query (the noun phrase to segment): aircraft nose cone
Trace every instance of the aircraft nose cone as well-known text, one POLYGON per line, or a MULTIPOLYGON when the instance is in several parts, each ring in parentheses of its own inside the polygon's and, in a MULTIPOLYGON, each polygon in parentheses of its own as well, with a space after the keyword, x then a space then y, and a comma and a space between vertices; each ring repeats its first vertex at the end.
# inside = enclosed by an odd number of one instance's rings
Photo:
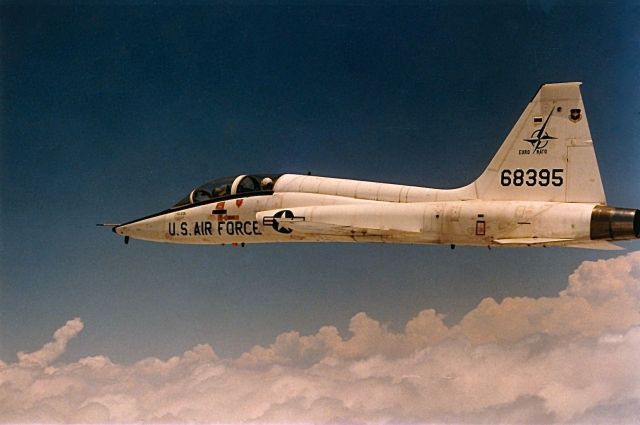
POLYGON ((118 235, 123 236, 127 239, 130 238, 154 241, 162 241, 166 240, 165 217, 161 216, 154 216, 152 217, 140 219, 114 227, 113 230, 118 235))

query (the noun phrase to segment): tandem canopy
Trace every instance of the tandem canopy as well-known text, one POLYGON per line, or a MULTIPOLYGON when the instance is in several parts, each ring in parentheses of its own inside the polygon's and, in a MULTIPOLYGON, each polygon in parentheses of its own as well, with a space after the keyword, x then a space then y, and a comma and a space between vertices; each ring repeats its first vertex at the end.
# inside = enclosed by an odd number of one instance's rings
POLYGON ((191 191, 188 195, 173 206, 175 208, 225 198, 243 196, 251 196, 263 194, 272 194, 274 183, 282 174, 257 174, 255 175, 243 175, 232 177, 225 177, 216 179, 203 184, 191 191))

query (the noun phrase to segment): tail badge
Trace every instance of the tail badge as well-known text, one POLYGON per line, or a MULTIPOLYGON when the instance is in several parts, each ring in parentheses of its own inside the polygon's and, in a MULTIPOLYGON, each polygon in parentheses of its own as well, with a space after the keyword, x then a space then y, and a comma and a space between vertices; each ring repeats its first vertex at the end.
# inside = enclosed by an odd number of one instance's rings
POLYGON ((571 109, 570 112, 570 119, 572 122, 576 122, 580 120, 581 120, 582 116, 581 113, 581 109, 571 109))
POLYGON ((553 112, 553 108, 541 128, 536 130, 532 133, 530 138, 523 140, 531 144, 531 149, 523 149, 519 150, 519 155, 528 154, 546 154, 547 150, 546 148, 550 140, 554 140, 558 138, 550 136, 546 130, 547 125, 553 112))

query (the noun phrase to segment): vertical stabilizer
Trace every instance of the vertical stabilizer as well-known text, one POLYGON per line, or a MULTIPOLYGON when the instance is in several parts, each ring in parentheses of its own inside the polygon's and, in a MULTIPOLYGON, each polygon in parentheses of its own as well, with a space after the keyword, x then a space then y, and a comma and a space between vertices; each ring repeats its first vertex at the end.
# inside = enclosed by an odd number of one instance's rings
POLYGON ((526 108, 485 171, 473 184, 479 199, 486 200, 522 200, 564 202, 588 202, 607 204, 594 151, 587 119, 580 91, 580 82, 544 84, 526 108))

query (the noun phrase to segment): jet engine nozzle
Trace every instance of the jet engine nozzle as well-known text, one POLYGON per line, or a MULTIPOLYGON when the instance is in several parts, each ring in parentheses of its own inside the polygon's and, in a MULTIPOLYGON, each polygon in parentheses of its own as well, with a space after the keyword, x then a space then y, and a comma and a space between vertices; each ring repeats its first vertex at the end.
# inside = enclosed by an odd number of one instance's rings
POLYGON ((634 209, 618 208, 603 206, 597 206, 592 210, 590 229, 590 238, 593 240, 599 239, 614 240, 624 240, 640 238, 640 210, 634 209))

